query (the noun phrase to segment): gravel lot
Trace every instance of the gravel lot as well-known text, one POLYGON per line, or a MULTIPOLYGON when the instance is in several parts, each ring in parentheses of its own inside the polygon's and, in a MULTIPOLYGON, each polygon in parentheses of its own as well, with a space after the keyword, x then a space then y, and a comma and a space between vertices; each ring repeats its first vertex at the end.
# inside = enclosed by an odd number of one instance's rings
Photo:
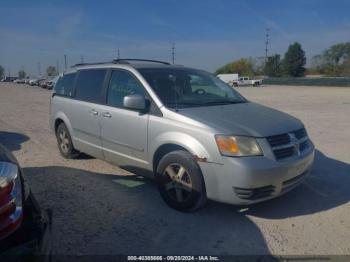
POLYGON ((136 175, 130 174, 105 162, 87 157, 76 160, 65 160, 59 154, 54 136, 49 129, 49 91, 24 85, 0 83, 0 142, 9 147, 15 154, 24 170, 24 174, 41 206, 53 210, 52 240, 51 249, 54 254, 219 254, 331 255, 340 254, 350 254, 350 186, 350 88, 271 86, 255 88, 249 87, 239 88, 239 91, 249 99, 281 110, 300 118, 305 124, 317 148, 315 167, 312 173, 303 184, 288 194, 277 199, 245 208, 209 202, 206 208, 195 213, 185 214, 170 209, 163 203, 153 182, 136 175))

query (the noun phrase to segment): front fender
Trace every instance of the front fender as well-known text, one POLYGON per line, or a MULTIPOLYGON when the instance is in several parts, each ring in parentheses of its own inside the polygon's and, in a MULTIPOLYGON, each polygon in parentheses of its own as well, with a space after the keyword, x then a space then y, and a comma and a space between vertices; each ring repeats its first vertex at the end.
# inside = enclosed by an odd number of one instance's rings
POLYGON ((160 146, 167 144, 174 144, 180 146, 184 148, 192 154, 200 158, 204 159, 204 158, 208 161, 212 161, 212 157, 211 156, 205 148, 198 140, 191 136, 190 135, 178 132, 167 132, 161 134, 155 138, 153 142, 150 143, 151 147, 149 149, 151 159, 150 163, 153 163, 153 158, 155 153, 160 146))
POLYGON ((62 120, 65 124, 71 136, 74 144, 74 137, 75 137, 72 125, 67 116, 61 111, 60 111, 55 114, 54 120, 52 124, 52 129, 55 133, 55 124, 58 119, 62 120))

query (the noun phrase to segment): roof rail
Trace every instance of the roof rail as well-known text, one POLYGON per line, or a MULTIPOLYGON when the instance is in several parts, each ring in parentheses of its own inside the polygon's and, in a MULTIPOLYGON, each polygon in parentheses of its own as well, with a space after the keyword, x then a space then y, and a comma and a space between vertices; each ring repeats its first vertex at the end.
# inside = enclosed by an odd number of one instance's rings
POLYGON ((77 67, 78 66, 93 65, 98 65, 109 64, 113 63, 113 61, 111 62, 103 62, 87 63, 78 63, 76 64, 71 66, 71 68, 77 67))
POLYGON ((86 63, 78 63, 70 67, 73 68, 79 66, 94 65, 112 64, 110 63, 118 64, 130 64, 129 61, 145 62, 158 63, 166 65, 170 65, 170 63, 164 61, 145 59, 115 59, 109 62, 104 62, 86 63))
POLYGON ((114 62, 112 63, 128 63, 130 61, 145 62, 158 63, 168 65, 170 65, 170 63, 163 61, 156 60, 144 59, 116 59, 112 61, 114 62))

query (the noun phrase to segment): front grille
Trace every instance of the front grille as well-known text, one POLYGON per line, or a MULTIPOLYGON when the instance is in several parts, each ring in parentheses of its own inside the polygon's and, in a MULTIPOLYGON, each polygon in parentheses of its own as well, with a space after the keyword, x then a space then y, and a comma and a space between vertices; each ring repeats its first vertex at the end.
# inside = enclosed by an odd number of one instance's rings
POLYGON ((274 152, 276 159, 280 159, 290 157, 294 155, 295 147, 293 146, 291 147, 290 147, 279 149, 274 150, 274 152))
POLYGON ((267 137, 267 139, 269 143, 272 147, 275 146, 281 145, 284 144, 288 144, 290 141, 290 136, 289 138, 288 134, 281 134, 283 135, 279 135, 267 137))
POLYGON ((274 193, 275 189, 275 187, 271 185, 268 185, 270 186, 266 186, 257 188, 249 188, 251 189, 243 188, 238 188, 234 187, 234 191, 237 196, 242 199, 251 200, 255 200, 265 198, 270 196, 274 193))
POLYGON ((266 138, 271 147, 273 152, 276 159, 279 160, 294 156, 294 155, 299 154, 305 150, 309 147, 308 137, 305 128, 303 128, 298 130, 288 133, 272 136, 266 138))

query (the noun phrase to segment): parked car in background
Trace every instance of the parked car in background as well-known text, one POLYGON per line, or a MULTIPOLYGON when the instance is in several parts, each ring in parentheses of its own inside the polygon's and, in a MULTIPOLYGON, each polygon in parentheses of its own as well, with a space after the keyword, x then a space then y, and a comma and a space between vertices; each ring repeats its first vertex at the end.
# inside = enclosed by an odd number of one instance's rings
POLYGON ((38 85, 38 79, 31 79, 30 78, 29 83, 30 86, 34 86, 38 85))
POLYGON ((18 79, 20 78, 16 79, 13 81, 14 83, 23 84, 25 83, 25 79, 18 79))
POLYGON ((314 146, 301 121, 285 113, 248 101, 233 88, 229 86, 216 77, 204 71, 157 61, 130 59, 120 59, 107 63, 76 65, 64 74, 56 84, 51 99, 50 116, 52 129, 56 136, 59 150, 64 158, 75 158, 82 152, 118 165, 129 170, 135 170, 155 178, 162 198, 169 206, 182 211, 194 210, 203 206, 207 199, 233 204, 245 205, 263 201, 276 197, 289 191, 301 183, 310 172, 314 158, 314 146))
POLYGON ((262 79, 256 80, 258 79, 251 79, 248 77, 239 77, 238 80, 236 80, 232 82, 232 86, 236 86, 234 87, 241 86, 246 86, 250 85, 255 86, 259 86, 261 85, 263 80, 262 79))
POLYGON ((45 78, 40 80, 39 79, 38 85, 43 88, 47 88, 47 84, 48 80, 45 78))
POLYGON ((5 77, 0 81, 5 82, 13 82, 18 78, 16 77, 11 77, 7 76, 5 77))
POLYGON ((59 76, 57 76, 47 82, 47 89, 50 90, 53 88, 59 78, 59 76))
MULTIPOLYGON (((0 145, 0 261, 18 261, 13 259, 18 256, 30 256, 38 252, 42 252, 43 244, 43 240, 48 223, 48 217, 40 208, 29 188, 26 184, 22 175, 22 171, 14 156, 4 146, 0 145)), ((26 261, 31 261, 29 257, 26 261)))
POLYGON ((25 79, 25 84, 29 84, 30 80, 29 76, 28 78, 25 79))

